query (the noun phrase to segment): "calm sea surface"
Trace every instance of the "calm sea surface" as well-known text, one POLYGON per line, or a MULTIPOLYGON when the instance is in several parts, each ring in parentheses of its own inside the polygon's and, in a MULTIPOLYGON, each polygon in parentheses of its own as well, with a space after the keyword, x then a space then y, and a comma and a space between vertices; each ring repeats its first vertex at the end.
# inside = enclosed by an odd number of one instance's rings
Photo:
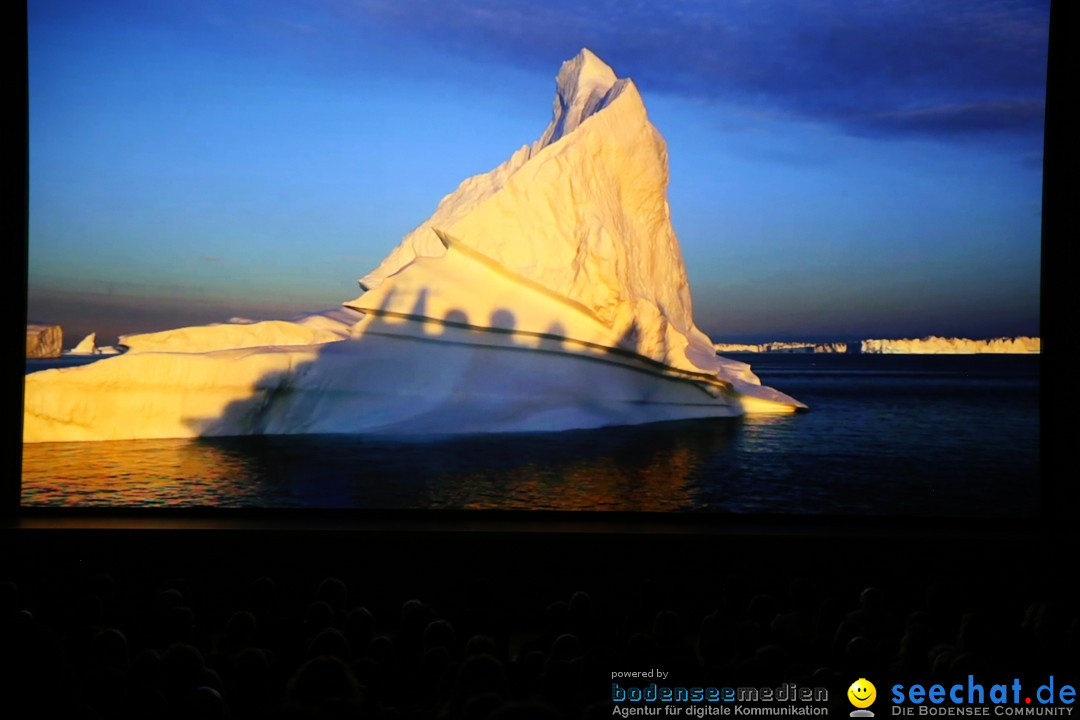
POLYGON ((586 431, 414 441, 328 436, 30 444, 23 448, 23 504, 34 506, 187 506, 348 508, 444 508, 714 512, 718 513, 943 516, 1034 516, 1039 502, 1039 357, 1033 356, 730 355, 750 362, 763 381, 807 403, 812 411, 798 415, 685 422, 586 431))

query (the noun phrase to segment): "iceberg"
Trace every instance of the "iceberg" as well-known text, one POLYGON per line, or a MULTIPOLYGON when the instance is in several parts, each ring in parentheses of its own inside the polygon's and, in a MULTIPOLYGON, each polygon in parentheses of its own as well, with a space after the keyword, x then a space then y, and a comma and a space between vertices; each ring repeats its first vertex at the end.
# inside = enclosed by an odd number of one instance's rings
POLYGON ((96 333, 92 332, 81 340, 76 346, 69 351, 69 354, 74 355, 92 355, 97 354, 96 339, 96 333))
POLYGON ((825 353, 845 354, 849 352, 849 347, 847 343, 843 342, 817 343, 777 341, 757 344, 717 343, 713 346, 716 352, 773 353, 806 354, 825 353))
POLYGON ((403 435, 567 430, 683 419, 795 412, 805 405, 761 383, 747 364, 717 356, 710 340, 693 323, 689 286, 666 198, 668 175, 666 145, 648 118, 638 90, 586 49, 559 70, 553 118, 539 139, 490 172, 467 179, 377 267, 359 280, 363 294, 338 308, 287 320, 255 322, 245 320, 121 337, 126 353, 85 366, 36 372, 26 377, 25 442, 302 433, 386 433, 403 435))
POLYGON ((985 339, 950 338, 931 336, 919 339, 869 339, 861 341, 861 353, 866 354, 1039 354, 1041 350, 1041 338, 1023 336, 1012 338, 1008 337, 985 339))
POLYGON ((62 352, 62 328, 57 325, 49 325, 37 323, 27 323, 26 357, 35 359, 42 358, 58 358, 62 352))
POLYGON ((289 321, 274 320, 258 322, 240 318, 236 318, 228 322, 149 333, 120 336, 119 343, 130 352, 168 352, 201 353, 227 349, 317 345, 344 339, 349 336, 351 327, 361 316, 344 309, 326 312, 305 314, 289 321))

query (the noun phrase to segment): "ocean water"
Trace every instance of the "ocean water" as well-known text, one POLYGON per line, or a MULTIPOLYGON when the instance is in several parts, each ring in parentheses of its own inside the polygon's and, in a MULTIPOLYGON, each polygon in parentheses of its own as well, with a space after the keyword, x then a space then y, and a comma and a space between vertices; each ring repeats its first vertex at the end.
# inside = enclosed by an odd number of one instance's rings
POLYGON ((488 509, 942 517, 1033 517, 1039 505, 1039 357, 1031 356, 731 355, 751 363, 762 380, 810 405, 811 411, 794 415, 698 421, 556 433, 463 437, 405 441, 356 437, 318 436, 34 444, 23 446, 22 501, 25 506, 488 509))

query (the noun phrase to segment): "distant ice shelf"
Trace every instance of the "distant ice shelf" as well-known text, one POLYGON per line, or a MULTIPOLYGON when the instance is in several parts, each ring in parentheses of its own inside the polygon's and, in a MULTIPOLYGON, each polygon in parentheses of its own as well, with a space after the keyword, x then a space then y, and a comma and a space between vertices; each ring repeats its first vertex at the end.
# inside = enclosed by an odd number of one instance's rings
POLYGON ((999 338, 976 340, 961 338, 932 337, 918 339, 872 339, 854 343, 840 342, 818 343, 793 342, 789 341, 752 344, 728 343, 714 343, 716 353, 815 353, 896 354, 1037 354, 1041 352, 1041 341, 1036 337, 999 338))
POLYGON ((996 338, 975 340, 963 338, 948 338, 932 336, 920 339, 875 339, 863 340, 861 344, 861 352, 865 354, 1041 354, 1041 340, 1037 337, 996 338))
POLYGON ((764 353, 845 353, 849 352, 849 345, 843 342, 829 343, 772 342, 757 344, 717 343, 713 346, 717 353, 736 353, 741 352, 764 353))
POLYGON ((394 435, 548 431, 760 413, 791 413, 806 405, 761 383, 747 364, 717 356, 712 343, 693 323, 689 285, 667 203, 668 166, 665 142, 649 121, 638 90, 586 49, 563 65, 557 77, 553 119, 538 140, 489 173, 467 179, 377 267, 361 279, 362 295, 338 308, 286 320, 255 322, 246 320, 120 337, 127 352, 80 367, 40 371, 26 376, 24 435, 26 442, 300 433, 390 433, 394 435))

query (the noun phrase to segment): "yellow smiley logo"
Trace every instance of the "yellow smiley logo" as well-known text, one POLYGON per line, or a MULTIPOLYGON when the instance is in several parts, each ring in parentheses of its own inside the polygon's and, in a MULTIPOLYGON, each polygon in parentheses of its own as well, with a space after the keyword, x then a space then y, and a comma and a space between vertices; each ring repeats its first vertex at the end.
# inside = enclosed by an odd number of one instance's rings
POLYGON ((848 698, 852 705, 857 708, 866 708, 873 704, 876 698, 876 689, 874 685, 864 678, 860 678, 849 687, 847 692, 848 698))

